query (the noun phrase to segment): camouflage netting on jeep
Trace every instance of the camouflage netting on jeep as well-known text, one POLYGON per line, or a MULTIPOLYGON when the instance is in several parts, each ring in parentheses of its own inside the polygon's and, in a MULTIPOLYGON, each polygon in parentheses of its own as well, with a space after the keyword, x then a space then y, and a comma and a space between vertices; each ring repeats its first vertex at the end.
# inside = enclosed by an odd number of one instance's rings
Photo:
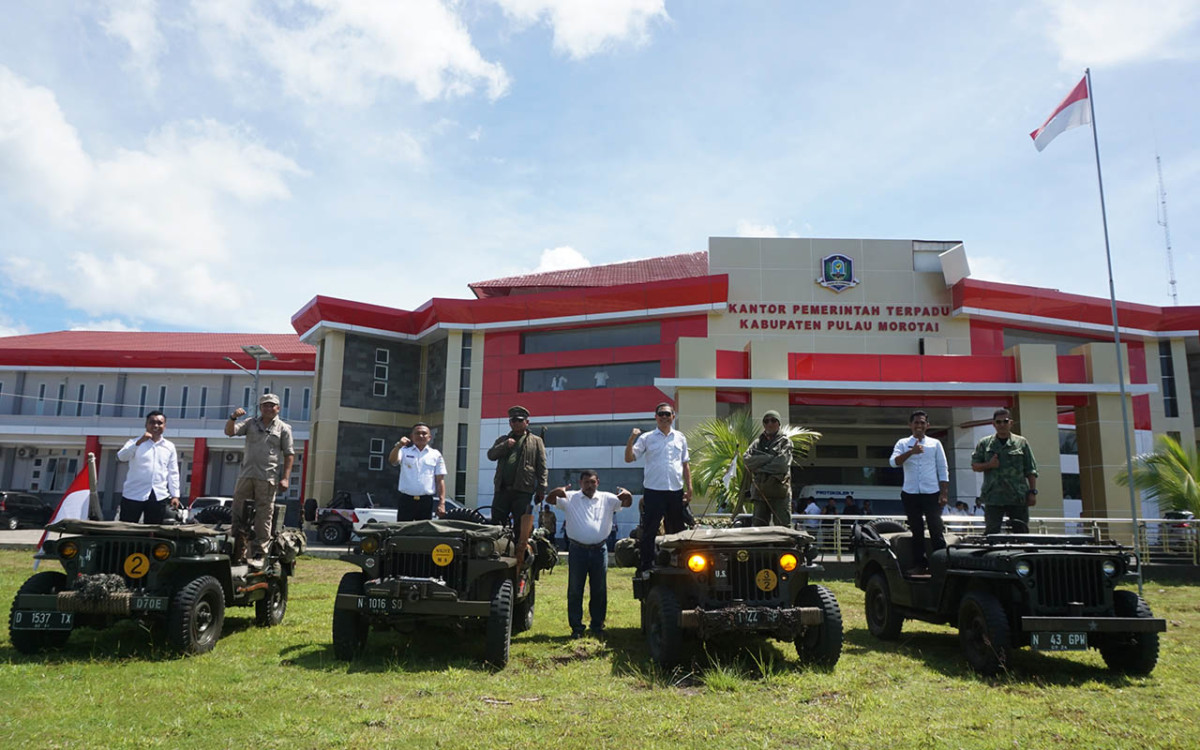
POLYGON ((188 538, 212 537, 222 533, 201 524, 167 525, 134 523, 115 521, 95 521, 75 519, 64 519, 45 527, 49 531, 78 535, 95 534, 134 534, 153 537, 161 537, 174 539, 188 538))
POLYGON ((278 550, 279 557, 285 562, 294 562, 296 558, 304 553, 307 547, 307 538, 302 530, 290 528, 286 528, 278 532, 275 541, 275 545, 278 550))
POLYGON ((471 541, 487 540, 492 541, 499 541, 507 537, 511 538, 511 530, 506 527, 462 521, 444 520, 425 520, 406 522, 373 522, 363 525, 359 534, 382 533, 388 536, 441 537, 449 537, 460 538, 464 536, 471 541))
POLYGON ((661 549, 678 549, 697 546, 714 547, 739 547, 762 544, 792 546, 796 545, 805 546, 812 543, 815 538, 806 532, 781 526, 763 526, 755 527, 718 529, 700 528, 658 537, 657 544, 661 549))

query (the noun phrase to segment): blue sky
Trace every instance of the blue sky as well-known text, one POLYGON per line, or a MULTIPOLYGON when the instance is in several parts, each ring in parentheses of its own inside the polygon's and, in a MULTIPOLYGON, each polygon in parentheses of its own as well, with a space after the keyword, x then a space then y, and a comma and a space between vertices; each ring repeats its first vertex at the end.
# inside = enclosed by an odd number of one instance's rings
POLYGON ((840 3, 637 0, 245 0, 40 2, 8 1, 0 34, 0 336, 66 329, 287 331, 291 315, 316 293, 411 309, 433 296, 467 297, 467 282, 505 275, 703 250, 710 235, 907 238, 964 241, 974 277, 1108 296, 1093 152, 1087 128, 1069 130, 1039 154, 1028 137, 1091 66, 1119 299, 1171 305, 1154 158, 1162 158, 1180 304, 1200 305, 1200 147, 1197 143, 1200 7, 1194 0, 840 3))

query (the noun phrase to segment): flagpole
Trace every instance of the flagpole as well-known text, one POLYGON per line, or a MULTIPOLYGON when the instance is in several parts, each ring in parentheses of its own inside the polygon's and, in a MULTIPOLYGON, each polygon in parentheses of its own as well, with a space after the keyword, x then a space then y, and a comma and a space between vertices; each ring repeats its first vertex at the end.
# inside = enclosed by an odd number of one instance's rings
MULTIPOLYGON (((1110 243, 1106 212, 1094 103, 1094 92, 1089 67, 1085 72, 1095 155, 1105 246, 1114 340, 1117 363, 1127 475, 1133 477, 1131 434, 1125 384, 1125 375, 1112 268, 1110 243)), ((1134 546, 1135 552, 1139 549, 1138 511, 1136 502, 1134 485, 1132 478, 1128 484, 1134 546)), ((1137 572, 1138 590, 1140 596, 1143 592, 1143 582, 1142 567, 1139 563, 1137 572)))
POLYGON ((87 452, 89 488, 89 516, 90 520, 103 520, 103 515, 101 507, 97 488, 98 482, 97 477, 96 460, 95 453, 87 452))

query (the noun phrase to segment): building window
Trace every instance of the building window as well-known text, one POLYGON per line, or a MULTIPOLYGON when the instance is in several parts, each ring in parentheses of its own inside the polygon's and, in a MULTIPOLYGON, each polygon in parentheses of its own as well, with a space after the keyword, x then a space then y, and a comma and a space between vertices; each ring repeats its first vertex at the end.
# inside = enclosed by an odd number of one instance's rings
POLYGON ((59 385, 57 395, 55 411, 55 416, 61 416, 66 393, 66 387, 65 383, 59 385))
POLYGON ((455 474, 454 495, 455 499, 465 503, 466 499, 467 485, 468 428, 467 424, 459 423, 457 427, 457 442, 455 462, 455 474))
POLYGON ((1077 438, 1077 433, 1075 429, 1063 429, 1058 429, 1059 443, 1059 451, 1060 455, 1078 455, 1079 452, 1077 438))
POLYGON ((250 412, 251 394, 252 389, 249 387, 245 387, 243 393, 243 404, 242 408, 246 410, 248 414, 250 412))
POLYGON ((528 333, 522 336, 522 353, 527 354, 598 349, 644 345, 652 345, 661 343, 661 325, 657 322, 565 330, 528 333))
POLYGON ((97 387, 95 406, 95 416, 102 416, 102 410, 104 394, 104 384, 100 383, 97 387))
POLYGON ((385 381, 376 380, 373 385, 373 395, 377 397, 387 397, 387 382, 385 381))
POLYGON ((376 364, 374 370, 374 378, 377 380, 388 380, 388 373, 389 369, 387 365, 376 364))
POLYGON ((381 438, 371 438, 369 445, 369 470, 374 471, 382 471, 384 466, 384 460, 385 440, 381 438))
POLYGON ((139 400, 138 417, 140 418, 144 418, 146 413, 146 404, 148 393, 148 386, 143 384, 140 388, 139 400))
POLYGON ((183 386, 181 390, 181 398, 179 415, 180 419, 187 419, 187 413, 189 390, 189 386, 183 386))
POLYGON ((1171 341, 1159 341, 1159 355, 1163 394, 1164 416, 1168 418, 1174 418, 1179 416, 1178 402, 1171 341))
POLYGON ((281 413, 282 418, 286 420, 290 418, 290 388, 284 388, 282 396, 281 413))
POLYGON ((78 390, 78 395, 75 407, 75 416, 82 416, 85 394, 85 385, 80 383, 78 390))
POLYGON ((657 361, 584 366, 523 370, 520 374, 520 392, 553 391, 652 386, 662 367, 657 361))
POLYGON ((200 392, 199 413, 200 418, 206 418, 207 398, 207 387, 202 387, 200 392))
POLYGON ((470 389, 472 346, 472 333, 468 331, 463 331, 462 337, 460 375, 459 408, 468 408, 470 403, 470 389))
POLYGON ((308 422, 309 418, 310 400, 311 392, 310 388, 304 388, 302 398, 302 407, 301 420, 308 422))
POLYGON ((167 390, 167 386, 163 385, 164 386, 160 386, 158 400, 158 408, 157 410, 161 412, 165 410, 167 390))
POLYGON ((375 360, 376 364, 381 364, 386 365, 390 363, 390 350, 383 348, 375 348, 375 360))

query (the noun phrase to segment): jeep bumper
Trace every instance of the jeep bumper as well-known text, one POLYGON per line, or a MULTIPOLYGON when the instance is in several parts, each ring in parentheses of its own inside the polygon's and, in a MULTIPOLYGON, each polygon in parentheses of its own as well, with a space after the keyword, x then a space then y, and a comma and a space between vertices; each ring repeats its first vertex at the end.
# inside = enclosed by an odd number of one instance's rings
POLYGON ((491 602, 460 600, 457 590, 447 586, 438 579, 401 577, 366 584, 364 595, 342 594, 336 596, 335 609, 353 610, 364 614, 381 616, 400 615, 427 615, 461 617, 465 616, 488 617, 491 602))
POLYGON ((782 640, 794 640, 806 626, 822 624, 823 620, 823 611, 816 607, 759 607, 739 605, 711 610, 699 608, 681 611, 680 626, 686 629, 695 630, 702 639, 730 632, 745 632, 768 633, 782 640))
POLYGON ((64 591, 56 594, 23 594, 14 604, 13 609, 46 612, 61 612, 126 616, 150 613, 162 613, 168 611, 169 597, 145 595, 129 592, 112 592, 102 596, 85 598, 75 591, 64 591))
POLYGON ((1029 632, 1068 631, 1086 633, 1111 633, 1166 632, 1166 621, 1162 618, 1112 617, 1089 617, 1085 616, 1073 617, 1057 617, 1023 616, 1021 620, 1022 631, 1029 632))

